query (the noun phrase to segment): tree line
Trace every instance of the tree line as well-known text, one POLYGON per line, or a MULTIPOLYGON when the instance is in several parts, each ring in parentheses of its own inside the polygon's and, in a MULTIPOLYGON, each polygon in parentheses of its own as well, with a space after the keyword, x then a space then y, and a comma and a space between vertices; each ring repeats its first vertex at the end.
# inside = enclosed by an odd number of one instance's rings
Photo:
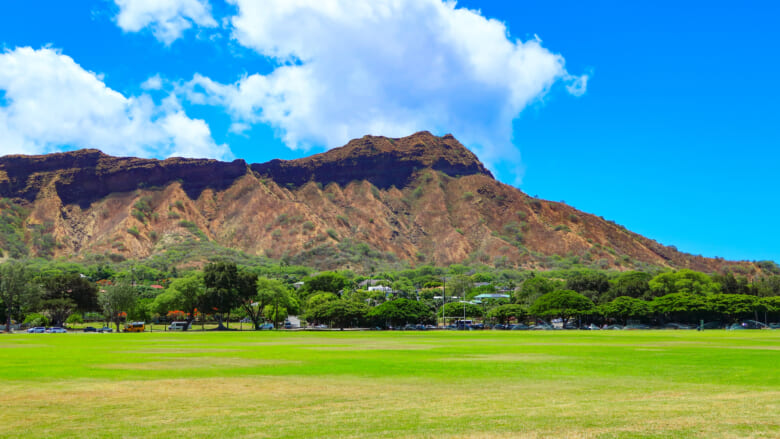
POLYGON ((477 318, 496 323, 507 323, 539 318, 559 318, 565 321, 577 317, 582 321, 626 323, 630 320, 649 322, 716 320, 726 323, 739 319, 761 317, 772 320, 780 318, 780 272, 775 265, 767 266, 766 273, 751 278, 731 273, 706 274, 690 270, 643 272, 615 272, 591 270, 566 270, 541 272, 472 267, 457 264, 446 267, 423 266, 411 269, 359 275, 347 270, 315 273, 305 267, 269 266, 242 266, 232 262, 211 262, 201 269, 161 271, 138 263, 122 270, 109 265, 83 266, 74 262, 9 260, 0 264, 0 317, 6 322, 48 323, 57 326, 92 316, 119 326, 124 320, 183 319, 189 322, 207 317, 216 321, 219 328, 228 328, 231 320, 248 319, 256 328, 268 321, 277 327, 289 315, 298 315, 310 324, 324 324, 337 327, 396 326, 407 324, 432 324, 445 318, 477 318), (371 286, 388 287, 369 291, 371 286))

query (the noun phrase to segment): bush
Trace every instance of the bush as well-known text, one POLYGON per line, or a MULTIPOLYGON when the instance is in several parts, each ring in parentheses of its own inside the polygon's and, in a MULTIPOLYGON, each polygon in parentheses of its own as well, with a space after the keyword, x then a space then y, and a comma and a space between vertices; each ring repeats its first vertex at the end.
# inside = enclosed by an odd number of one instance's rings
POLYGON ((146 215, 141 211, 134 209, 133 209, 131 213, 131 215, 141 222, 145 222, 146 218, 146 215))
POLYGON ((84 321, 81 315, 77 313, 76 314, 72 314, 66 319, 66 323, 69 324, 79 324, 84 323, 84 321))
POLYGON ((31 326, 48 326, 50 322, 47 317, 41 314, 37 313, 31 313, 26 316, 23 322, 24 325, 31 326))
POLYGON ((128 227, 127 232, 137 238, 141 235, 140 234, 139 230, 135 227, 134 226, 129 228, 128 227))

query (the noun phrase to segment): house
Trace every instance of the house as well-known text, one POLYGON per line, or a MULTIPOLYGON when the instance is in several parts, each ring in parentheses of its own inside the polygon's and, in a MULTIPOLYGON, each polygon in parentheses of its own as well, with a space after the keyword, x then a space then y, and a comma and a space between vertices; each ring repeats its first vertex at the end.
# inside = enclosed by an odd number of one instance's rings
POLYGON ((375 286, 379 284, 379 283, 384 281, 381 279, 367 279, 357 284, 360 289, 365 289, 370 286, 375 286))

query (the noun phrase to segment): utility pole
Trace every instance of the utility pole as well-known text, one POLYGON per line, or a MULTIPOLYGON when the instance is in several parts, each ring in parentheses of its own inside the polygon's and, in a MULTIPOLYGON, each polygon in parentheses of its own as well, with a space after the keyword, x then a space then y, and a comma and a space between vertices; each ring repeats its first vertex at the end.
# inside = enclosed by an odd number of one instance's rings
POLYGON ((446 276, 445 276, 441 279, 443 280, 442 301, 442 329, 446 328, 446 318, 445 314, 446 296, 446 276))

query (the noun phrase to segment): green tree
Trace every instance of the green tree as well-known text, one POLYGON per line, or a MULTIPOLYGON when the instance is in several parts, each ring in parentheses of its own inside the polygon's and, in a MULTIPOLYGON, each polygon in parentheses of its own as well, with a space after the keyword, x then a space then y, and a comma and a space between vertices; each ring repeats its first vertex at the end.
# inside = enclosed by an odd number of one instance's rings
POLYGON ((256 274, 246 271, 239 271, 237 282, 237 291, 241 307, 246 314, 252 321, 255 329, 259 329, 263 312, 265 307, 265 303, 260 302, 261 298, 258 295, 257 283, 259 278, 256 274))
POLYGON ((780 317, 780 296, 772 296, 770 297, 763 297, 759 299, 758 309, 763 312, 765 317, 766 322, 768 315, 772 315, 775 317, 780 317))
POLYGON ((651 304, 654 311, 663 315, 668 319, 681 319, 689 321, 696 321, 695 316, 707 310, 707 304, 704 296, 698 294, 688 293, 674 293, 654 298, 651 304))
POLYGON ((270 306, 272 311, 270 316, 266 315, 273 321, 275 329, 279 327, 280 317, 279 309, 282 308, 288 309, 291 304, 291 297, 288 289, 285 284, 277 280, 262 277, 257 280, 256 284, 257 298, 259 303, 263 304, 262 308, 265 312, 266 307, 270 306))
POLYGON ((742 294, 716 294, 706 297, 706 304, 708 309, 723 316, 728 323, 741 316, 751 316, 756 312, 759 307, 760 303, 758 298, 754 296, 742 294))
POLYGON ((391 325, 398 326, 413 323, 426 324, 435 322, 433 311, 422 303, 407 299, 400 298, 391 301, 385 302, 377 306, 370 311, 368 317, 377 325, 382 326, 391 325))
MULTIPOLYGON (((479 306, 468 302, 452 302, 447 304, 443 307, 444 315, 447 316, 457 318, 463 318, 465 313, 465 318, 475 318, 482 317, 483 313, 483 309, 479 306)), ((442 310, 439 310, 439 314, 441 315, 442 310)))
POLYGON ((563 286, 562 282, 552 280, 538 276, 534 276, 524 281, 521 286, 519 291, 515 294, 514 301, 517 304, 528 306, 535 302, 540 297, 546 294, 548 294, 563 286))
POLYGON ((611 286, 603 299, 610 300, 618 297, 625 296, 640 299, 648 300, 652 299, 652 294, 650 289, 649 282, 653 277, 651 274, 637 271, 631 271, 620 274, 610 281, 611 286))
POLYGON ((747 280, 744 276, 736 277, 731 271, 724 274, 720 274, 716 273, 711 276, 713 281, 721 285, 721 289, 724 294, 753 294, 747 280))
POLYGON ((364 304, 352 301, 339 300, 325 302, 312 309, 310 315, 313 321, 320 322, 328 322, 337 327, 341 328, 359 326, 365 322, 370 309, 364 304))
POLYGON ((519 323, 527 314, 527 309, 521 305, 513 304, 506 304, 504 305, 500 305, 493 308, 486 314, 489 319, 497 321, 502 324, 506 324, 513 319, 519 323))
POLYGON ((203 273, 206 290, 202 300, 204 313, 213 311, 218 317, 218 329, 225 329, 223 322, 223 314, 227 314, 228 325, 229 327, 229 316, 232 309, 240 305, 239 288, 239 278, 238 269, 235 263, 225 262, 218 262, 205 265, 203 273))
POLYGON ((340 296, 342 291, 348 284, 348 280, 343 275, 333 272, 324 272, 315 276, 304 279, 304 284, 302 288, 303 295, 308 295, 318 291, 325 292, 329 292, 340 296))
POLYGON ((680 293, 701 295, 719 293, 721 290, 720 284, 713 281, 711 277, 705 274, 688 269, 683 269, 678 271, 661 273, 649 281, 649 286, 654 296, 658 297, 670 294, 680 293))
MULTIPOLYGON (((286 319, 289 314, 287 308, 283 306, 266 305, 263 309, 263 314, 266 319, 272 322, 280 322, 286 319)), ((274 323, 274 328, 278 328, 276 323, 274 323)))
POLYGON ((585 295, 585 292, 594 292, 596 297, 598 297, 609 290, 610 286, 607 276, 604 273, 596 271, 575 271, 566 279, 566 289, 572 290, 585 295))
POLYGON ((42 299, 39 305, 40 309, 46 310, 52 322, 57 326, 62 325, 73 311, 87 312, 99 310, 99 305, 97 301, 97 287, 87 279, 76 273, 64 273, 56 272, 41 275, 38 280, 42 287, 42 299))
POLYGON ((161 314, 176 310, 182 311, 187 314, 187 325, 184 330, 188 328, 194 319, 198 309, 201 305, 205 292, 205 285, 203 279, 202 273, 197 272, 185 277, 174 280, 163 293, 157 296, 151 306, 153 310, 161 314))
POLYGON ((565 326, 571 317, 590 313, 594 307, 594 303, 589 299, 583 295, 571 290, 558 290, 545 294, 537 299, 528 310, 530 314, 543 317, 556 318, 560 318, 565 326))
POLYGON ((123 283, 107 286, 99 292, 98 299, 99 303, 107 319, 114 322, 119 333, 120 329, 120 323, 122 319, 122 314, 126 314, 132 310, 135 306, 138 296, 137 290, 133 286, 123 283))
POLYGON ((472 288, 473 284, 469 276, 462 274, 458 274, 448 279, 446 283, 446 292, 448 297, 457 297, 463 299, 465 299, 467 292, 472 288))
POLYGON ((32 279, 32 273, 28 267, 28 262, 11 260, 4 263, 0 264, 0 300, 5 309, 6 323, 6 332, 10 332, 13 317, 19 321, 23 311, 33 306, 39 299, 41 292, 40 288, 29 281, 32 279))
POLYGON ((625 325, 629 318, 642 318, 650 316, 652 309, 650 303, 644 300, 626 296, 622 296, 614 299, 610 302, 603 304, 599 307, 600 313, 606 317, 618 319, 625 325))

